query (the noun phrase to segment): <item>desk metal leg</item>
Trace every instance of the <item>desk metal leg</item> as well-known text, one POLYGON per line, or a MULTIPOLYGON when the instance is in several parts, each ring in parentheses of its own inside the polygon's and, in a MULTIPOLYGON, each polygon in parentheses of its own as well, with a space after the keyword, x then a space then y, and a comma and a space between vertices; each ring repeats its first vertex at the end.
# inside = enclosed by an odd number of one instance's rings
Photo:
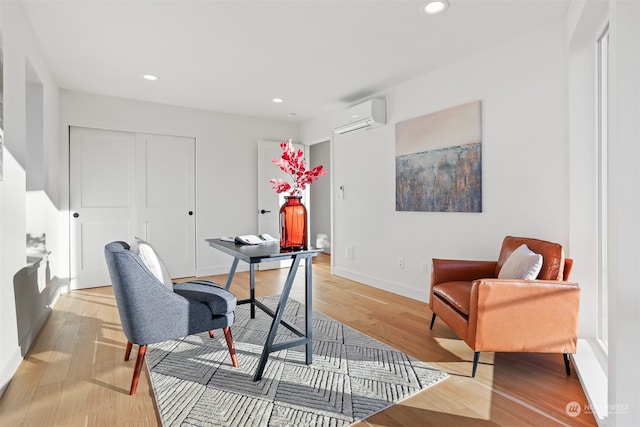
POLYGON ((229 290, 236 270, 239 260, 238 258, 234 258, 228 277, 225 288, 227 290, 229 290))
POLYGON ((263 372, 269 355, 272 351, 273 342, 275 337, 284 312, 286 303, 295 278, 296 273, 300 263, 302 256, 295 256, 287 277, 278 305, 274 314, 273 319, 267 339, 257 368, 253 380, 258 382, 262 377, 263 372))
POLYGON ((312 256, 307 256, 305 263, 305 334, 308 341, 305 345, 306 351, 306 364, 309 365, 312 363, 312 345, 313 347, 312 337, 313 326, 312 315, 312 256))
POLYGON ((251 263, 250 264, 250 318, 253 319, 255 318, 255 264, 251 263))

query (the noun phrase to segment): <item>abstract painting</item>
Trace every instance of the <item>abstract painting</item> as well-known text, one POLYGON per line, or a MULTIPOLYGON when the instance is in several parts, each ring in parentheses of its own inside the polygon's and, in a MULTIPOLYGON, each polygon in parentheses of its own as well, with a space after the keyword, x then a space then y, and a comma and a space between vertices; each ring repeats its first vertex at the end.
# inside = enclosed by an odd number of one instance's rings
POLYGON ((3 58, 2 39, 2 35, 0 32, 0 181, 4 180, 3 179, 3 143, 4 135, 3 112, 3 58))
POLYGON ((396 141, 396 211, 461 212, 482 212, 481 101, 475 101, 466 104, 396 123, 395 129, 396 141))

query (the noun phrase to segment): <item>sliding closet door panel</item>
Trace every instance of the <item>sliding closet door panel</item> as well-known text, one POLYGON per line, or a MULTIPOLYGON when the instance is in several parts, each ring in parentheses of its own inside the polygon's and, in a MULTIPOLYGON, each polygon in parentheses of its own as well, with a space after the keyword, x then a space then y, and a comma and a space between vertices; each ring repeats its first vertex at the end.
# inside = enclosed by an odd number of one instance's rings
POLYGON ((72 289, 109 285, 110 281, 104 258, 104 244, 117 239, 131 243, 135 237, 143 238, 153 245, 167 265, 170 275, 175 278, 195 275, 195 177, 194 164, 195 140, 191 138, 143 134, 72 127, 70 135, 70 167, 71 245, 70 263, 72 289))
POLYGON ((129 241, 134 225, 135 134, 72 127, 70 131, 70 253, 71 289, 104 286, 110 283, 104 259, 104 244, 114 240, 129 241))
POLYGON ((137 134, 137 157, 143 160, 137 169, 136 186, 140 197, 136 198, 138 228, 144 236, 156 249, 165 262, 172 277, 186 277, 195 275, 195 140, 191 138, 159 135, 137 134))

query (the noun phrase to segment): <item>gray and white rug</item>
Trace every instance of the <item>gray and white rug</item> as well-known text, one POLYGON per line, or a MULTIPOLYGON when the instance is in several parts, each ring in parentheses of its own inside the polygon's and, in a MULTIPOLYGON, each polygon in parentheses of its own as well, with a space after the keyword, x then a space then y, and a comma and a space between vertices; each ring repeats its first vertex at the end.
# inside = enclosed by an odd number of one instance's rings
MULTIPOLYGON (((146 359, 163 426, 344 426, 372 415, 447 377, 447 374, 434 368, 320 313, 314 311, 313 324, 313 363, 309 367, 305 363, 304 345, 270 354, 262 379, 256 383, 252 380, 272 319, 258 309, 254 320, 249 317, 249 304, 237 306, 236 321, 232 328, 239 364, 239 368, 233 368, 222 331, 217 331, 214 339, 209 338, 208 333, 193 335, 180 340, 172 340, 149 346, 146 359)), ((295 300, 289 300, 284 317, 304 328, 304 306, 295 300)), ((280 326, 276 342, 287 341, 295 337, 287 328, 280 326)), ((268 297, 261 300, 274 310, 277 304, 277 297, 268 297)))

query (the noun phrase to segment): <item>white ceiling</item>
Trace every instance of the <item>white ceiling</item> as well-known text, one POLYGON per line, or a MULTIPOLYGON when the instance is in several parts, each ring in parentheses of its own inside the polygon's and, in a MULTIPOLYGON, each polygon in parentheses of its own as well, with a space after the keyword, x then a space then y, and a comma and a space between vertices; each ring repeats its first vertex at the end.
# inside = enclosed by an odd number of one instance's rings
POLYGON ((423 1, 397 0, 323 0, 256 1, 188 0, 69 0, 22 0, 23 7, 60 88, 256 117, 299 122, 352 104, 399 83, 514 37, 565 15, 569 0, 450 0, 451 6, 443 15, 431 16, 420 12, 423 1), (141 78, 148 73, 157 75, 159 80, 152 83, 141 78), (279 105, 271 102, 276 96, 286 100, 279 105))

